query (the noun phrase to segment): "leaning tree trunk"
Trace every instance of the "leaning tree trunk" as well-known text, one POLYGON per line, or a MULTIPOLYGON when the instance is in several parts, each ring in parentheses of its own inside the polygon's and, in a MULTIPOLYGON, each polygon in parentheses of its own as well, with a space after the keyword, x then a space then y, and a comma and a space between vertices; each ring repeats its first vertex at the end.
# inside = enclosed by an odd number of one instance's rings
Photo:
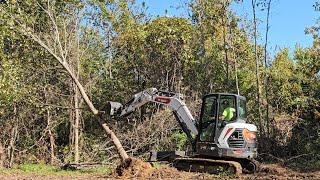
MULTIPOLYGON (((71 77, 73 79, 79 90, 81 95, 86 103, 87 104, 94 115, 99 115, 100 112, 95 108, 92 102, 89 98, 85 91, 84 87, 82 85, 79 81, 75 74, 73 74, 73 73, 66 62, 65 61, 62 65, 67 71, 71 77)), ((113 132, 107 125, 107 124, 103 123, 102 126, 110 137, 113 143, 116 147, 119 155, 122 161, 125 162, 130 160, 130 158, 127 154, 120 142, 116 135, 113 132)))
POLYGON ((119 140, 113 132, 107 125, 107 124, 103 123, 105 124, 102 124, 102 125, 104 129, 108 134, 112 140, 117 149, 117 151, 120 157, 123 162, 128 161, 126 160, 130 159, 123 147, 119 140))
MULTIPOLYGON (((77 30, 72 29, 70 32, 65 29, 60 29, 57 25, 56 19, 49 2, 48 4, 48 8, 44 11, 47 15, 51 21, 53 25, 52 26, 53 32, 50 32, 49 36, 57 42, 58 42, 59 47, 57 52, 56 48, 56 44, 45 41, 49 38, 42 39, 40 34, 35 33, 30 26, 28 28, 28 24, 16 15, 8 12, 5 8, 0 10, 10 15, 13 17, 18 26, 17 30, 22 34, 28 36, 32 40, 36 42, 50 54, 60 63, 70 76, 74 82, 76 84, 81 96, 84 100, 94 115, 100 115, 100 113, 94 106, 92 102, 88 96, 84 88, 77 77, 72 68, 71 69, 67 60, 67 55, 66 57, 67 52, 71 52, 73 47, 68 46, 73 43, 67 43, 68 45, 64 47, 62 42, 70 41, 74 41, 73 37, 78 37, 77 30), (68 34, 63 37, 71 37, 65 41, 62 40, 60 34, 60 30, 68 34)), ((114 144, 117 148, 118 152, 120 156, 123 161, 130 159, 126 152, 123 148, 119 140, 106 124, 102 124, 103 127, 111 138, 114 144)), ((76 19, 74 22, 79 23, 76 19)), ((78 25, 74 23, 75 27, 78 25)))

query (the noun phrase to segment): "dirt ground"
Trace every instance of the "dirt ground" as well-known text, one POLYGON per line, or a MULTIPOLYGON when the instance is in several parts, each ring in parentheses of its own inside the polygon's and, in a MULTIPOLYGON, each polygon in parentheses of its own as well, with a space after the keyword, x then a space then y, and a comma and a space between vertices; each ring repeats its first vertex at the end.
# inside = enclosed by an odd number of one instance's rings
POLYGON ((113 173, 102 175, 92 175, 94 174, 86 175, 67 176, 55 175, 40 175, 36 173, 27 173, 29 174, 22 173, 4 174, 0 174, 0 179, 7 179, 11 180, 16 179, 33 179, 38 180, 47 179, 51 180, 60 179, 66 180, 71 179, 130 179, 320 179, 320 171, 308 172, 300 172, 294 171, 290 169, 282 167, 276 164, 267 165, 263 165, 260 172, 254 174, 246 175, 235 176, 229 175, 212 175, 201 173, 182 172, 170 167, 166 166, 162 166, 155 168, 144 162, 140 161, 134 161, 128 169, 122 170, 122 174, 120 176, 115 170, 113 173))
POLYGON ((241 179, 315 179, 320 180, 320 170, 316 171, 305 172, 295 171, 288 168, 283 167, 277 164, 271 164, 267 165, 262 165, 260 171, 260 172, 253 174, 247 175, 243 175, 242 174, 241 179))

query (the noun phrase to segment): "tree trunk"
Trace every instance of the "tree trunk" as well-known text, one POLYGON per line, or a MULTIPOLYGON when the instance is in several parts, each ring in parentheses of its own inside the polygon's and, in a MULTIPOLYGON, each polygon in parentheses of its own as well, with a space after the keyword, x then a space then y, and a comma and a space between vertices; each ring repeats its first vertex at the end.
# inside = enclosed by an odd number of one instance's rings
MULTIPOLYGON (((224 49, 225 61, 226 69, 226 73, 225 86, 226 84, 225 90, 228 91, 229 89, 229 64, 228 49, 227 36, 226 38, 227 34, 226 30, 227 22, 225 21, 228 21, 227 16, 227 14, 224 15, 226 16, 222 18, 223 28, 223 37, 224 49)), ((224 7, 225 10, 225 5, 223 5, 224 7)))
POLYGON ((12 129, 11 132, 11 136, 9 145, 9 149, 8 153, 9 157, 9 167, 12 167, 14 159, 15 143, 17 135, 17 128, 19 128, 15 125, 12 129))
MULTIPOLYGON (((71 148, 72 146, 72 153, 74 153, 74 139, 75 139, 74 135, 75 135, 74 131, 74 127, 75 123, 74 122, 75 120, 74 115, 75 117, 75 112, 73 108, 72 108, 70 109, 69 110, 69 125, 70 123, 69 130, 69 144, 71 148)), ((71 79, 69 83, 67 84, 69 84, 70 92, 70 106, 73 107, 74 105, 74 81, 71 79)))
MULTIPOLYGON (((50 154, 50 164, 53 165, 55 164, 56 157, 55 156, 54 150, 55 146, 55 139, 52 132, 52 125, 53 123, 51 117, 50 110, 51 110, 49 106, 47 109, 47 127, 49 138, 49 142, 50 150, 49 148, 50 154)), ((44 89, 45 93, 45 98, 46 104, 47 104, 51 103, 49 102, 49 98, 50 98, 48 93, 49 89, 50 88, 46 88, 44 89)))
POLYGON ((107 132, 117 149, 117 151, 123 163, 124 162, 125 162, 130 159, 120 142, 119 140, 113 132, 114 131, 111 131, 109 127, 104 123, 103 125, 102 123, 102 126, 106 132, 107 132))
POLYGON ((266 117, 267 133, 268 137, 270 135, 269 114, 269 110, 268 93, 269 89, 268 88, 268 74, 269 76, 267 65, 267 48, 268 42, 269 24, 269 18, 270 14, 271 0, 269 0, 267 4, 267 16, 266 29, 265 40, 264 55, 264 59, 265 77, 265 88, 266 106, 266 117))
POLYGON ((17 137, 18 129, 18 125, 17 121, 18 123, 17 116, 17 108, 15 104, 14 105, 14 124, 11 130, 11 135, 8 149, 9 165, 7 166, 12 167, 14 159, 15 143, 17 137))
MULTIPOLYGON (((72 78, 76 84, 84 100, 87 104, 94 115, 98 115, 99 113, 99 111, 95 108, 93 104, 87 95, 84 88, 75 75, 71 70, 66 62, 62 64, 64 68, 68 71, 69 74, 72 78)), ((123 148, 119 140, 116 136, 110 129, 107 125, 108 124, 102 124, 102 126, 110 137, 111 137, 112 141, 117 148, 119 154, 122 161, 125 162, 125 161, 130 159, 126 152, 123 148)))
POLYGON ((260 87, 259 70, 259 61, 257 51, 257 28, 256 11, 256 0, 253 0, 251 1, 252 5, 253 15, 254 21, 253 19, 254 27, 254 52, 255 56, 256 70, 256 76, 257 94, 257 104, 258 112, 259 120, 258 118, 260 129, 260 131, 262 135, 264 134, 263 127, 261 111, 261 109, 260 104, 261 106, 260 99, 260 87))
POLYGON ((52 123, 51 118, 50 111, 51 110, 47 109, 47 120, 48 130, 50 145, 50 164, 53 165, 55 164, 55 161, 56 159, 54 151, 55 141, 52 131, 52 123))
POLYGON ((87 104, 94 115, 98 115, 99 111, 95 108, 92 102, 89 98, 85 91, 84 87, 82 85, 79 81, 75 74, 73 73, 68 64, 66 61, 64 61, 61 63, 73 80, 77 86, 82 96, 86 103, 87 104))
POLYGON ((75 94, 74 95, 74 102, 75 112, 74 129, 74 161, 75 163, 79 163, 79 127, 80 118, 79 101, 79 93, 77 88, 75 85, 74 90, 75 94))
POLYGON ((0 168, 4 167, 5 155, 4 149, 0 141, 0 168))

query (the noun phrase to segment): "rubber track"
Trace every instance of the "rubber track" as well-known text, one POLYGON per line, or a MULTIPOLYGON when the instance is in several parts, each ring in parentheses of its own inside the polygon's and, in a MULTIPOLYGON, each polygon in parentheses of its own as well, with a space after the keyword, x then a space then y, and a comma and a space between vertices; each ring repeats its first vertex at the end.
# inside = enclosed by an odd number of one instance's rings
POLYGON ((219 160, 208 159, 202 158, 177 158, 173 161, 175 162, 182 161, 188 162, 192 162, 193 161, 195 163, 199 162, 203 163, 205 162, 212 163, 216 163, 218 167, 219 165, 220 164, 226 164, 230 167, 234 167, 235 169, 235 174, 238 175, 242 174, 242 168, 241 164, 235 161, 219 160))

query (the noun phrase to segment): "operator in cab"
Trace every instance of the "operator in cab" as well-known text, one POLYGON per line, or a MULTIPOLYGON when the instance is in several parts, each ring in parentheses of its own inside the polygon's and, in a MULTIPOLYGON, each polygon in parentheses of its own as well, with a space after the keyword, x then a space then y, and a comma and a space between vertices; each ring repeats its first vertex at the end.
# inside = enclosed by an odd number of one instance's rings
POLYGON ((224 100, 222 103, 224 109, 222 115, 221 120, 230 121, 234 120, 236 111, 237 110, 233 107, 235 106, 230 105, 230 102, 228 100, 224 100))

